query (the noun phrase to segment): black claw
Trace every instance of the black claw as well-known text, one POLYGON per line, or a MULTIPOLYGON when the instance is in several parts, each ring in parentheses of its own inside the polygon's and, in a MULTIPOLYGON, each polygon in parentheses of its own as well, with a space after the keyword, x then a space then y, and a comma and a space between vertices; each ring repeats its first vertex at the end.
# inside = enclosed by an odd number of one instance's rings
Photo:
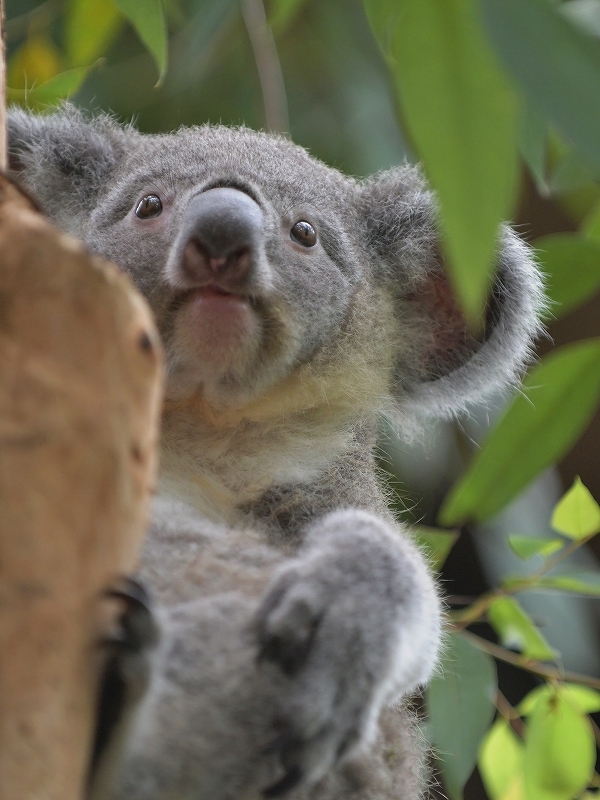
POLYGON ((105 596, 119 600, 123 603, 123 610, 119 618, 119 630, 113 635, 102 642, 105 646, 111 647, 115 650, 138 652, 155 644, 158 638, 158 630, 152 614, 150 596, 142 584, 129 577, 123 577, 119 585, 106 589, 105 596))
POLYGON ((268 798, 273 798, 280 797, 287 793, 297 786, 302 779, 303 775, 302 769, 298 765, 294 765, 287 771, 283 778, 263 791, 262 792, 263 797, 268 798))

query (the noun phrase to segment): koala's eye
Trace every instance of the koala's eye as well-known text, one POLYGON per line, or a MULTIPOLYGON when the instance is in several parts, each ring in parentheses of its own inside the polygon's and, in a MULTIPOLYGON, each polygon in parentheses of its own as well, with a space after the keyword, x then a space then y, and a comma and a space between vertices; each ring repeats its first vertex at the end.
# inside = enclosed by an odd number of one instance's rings
POLYGON ((135 212, 136 216, 141 219, 147 219, 159 216, 162 211, 162 202, 158 196, 154 194, 150 194, 145 196, 141 199, 136 207, 135 212))
POLYGON ((291 230, 290 234, 292 239, 305 247, 313 247, 317 241, 317 233, 311 224, 306 221, 302 220, 295 223, 291 230))

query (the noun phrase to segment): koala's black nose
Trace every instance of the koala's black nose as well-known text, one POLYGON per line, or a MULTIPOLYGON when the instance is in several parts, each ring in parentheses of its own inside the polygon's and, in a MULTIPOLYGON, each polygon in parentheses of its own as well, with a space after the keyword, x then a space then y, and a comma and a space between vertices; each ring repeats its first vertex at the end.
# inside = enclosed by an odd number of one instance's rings
POLYGON ((201 193, 192 198, 186 211, 183 228, 185 242, 181 259, 181 267, 185 280, 193 285, 202 285, 213 281, 226 288, 239 288, 247 280, 258 251, 263 230, 263 214, 257 203, 242 191, 230 188, 214 188, 201 193))

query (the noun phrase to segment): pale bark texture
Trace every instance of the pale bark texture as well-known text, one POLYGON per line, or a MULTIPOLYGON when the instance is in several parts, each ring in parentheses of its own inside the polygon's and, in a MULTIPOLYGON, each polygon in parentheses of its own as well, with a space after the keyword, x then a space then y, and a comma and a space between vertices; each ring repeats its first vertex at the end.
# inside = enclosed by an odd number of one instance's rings
POLYGON ((87 254, 80 243, 53 228, 7 180, 0 177, 0 799, 5 800, 81 800, 91 741, 97 685, 102 659, 99 643, 110 615, 102 593, 115 579, 134 570, 154 477, 163 354, 146 304, 115 266, 87 254))

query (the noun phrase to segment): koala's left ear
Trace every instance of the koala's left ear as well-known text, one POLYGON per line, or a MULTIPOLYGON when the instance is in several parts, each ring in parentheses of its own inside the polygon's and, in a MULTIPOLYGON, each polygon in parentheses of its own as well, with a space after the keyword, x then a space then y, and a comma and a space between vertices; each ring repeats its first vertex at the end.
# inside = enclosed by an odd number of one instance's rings
POLYGON ((407 166, 383 173, 360 185, 358 209, 366 228, 367 251, 372 261, 375 274, 393 296, 397 318, 398 344, 394 389, 395 397, 404 409, 449 417, 502 388, 513 384, 531 355, 533 340, 542 330, 540 317, 545 305, 542 280, 529 248, 506 226, 502 227, 499 238, 496 275, 487 310, 484 330, 477 337, 471 333, 455 299, 446 273, 437 230, 435 200, 417 167, 407 166))
POLYGON ((24 186, 39 202, 42 208, 63 227, 70 231, 74 226, 74 220, 83 210, 87 210, 108 176, 119 164, 125 145, 123 130, 107 116, 87 120, 75 107, 67 105, 50 115, 36 115, 14 108, 8 113, 8 145, 10 170, 24 186))

